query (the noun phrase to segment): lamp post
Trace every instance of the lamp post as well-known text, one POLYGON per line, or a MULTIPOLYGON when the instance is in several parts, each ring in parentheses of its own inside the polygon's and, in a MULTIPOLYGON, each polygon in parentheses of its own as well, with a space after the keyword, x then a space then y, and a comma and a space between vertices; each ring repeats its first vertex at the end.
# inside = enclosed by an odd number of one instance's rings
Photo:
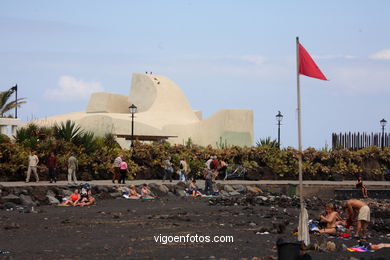
POLYGON ((12 87, 11 90, 15 91, 15 118, 17 118, 17 84, 14 84, 16 85, 12 87))
POLYGON ((280 150, 280 128, 281 122, 283 118, 283 116, 280 111, 277 112, 279 113, 275 116, 278 123, 278 147, 280 150))
POLYGON ((137 111, 137 105, 136 107, 133 103, 129 108, 129 110, 132 116, 131 127, 131 147, 134 147, 134 115, 137 111))
POLYGON ((384 129, 387 123, 388 122, 384 119, 383 118, 380 122, 380 123, 382 127, 382 132, 381 147, 383 151, 384 148, 384 129))

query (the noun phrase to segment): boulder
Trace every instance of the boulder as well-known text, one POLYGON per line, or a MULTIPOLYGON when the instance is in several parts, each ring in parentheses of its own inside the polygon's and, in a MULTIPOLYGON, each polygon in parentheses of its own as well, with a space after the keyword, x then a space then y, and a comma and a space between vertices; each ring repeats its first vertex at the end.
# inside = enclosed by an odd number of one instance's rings
POLYGON ((167 187, 164 185, 157 185, 155 186, 153 185, 148 186, 150 187, 151 191, 155 194, 160 197, 162 196, 166 196, 167 195, 169 191, 168 187, 167 187))
POLYGON ((228 185, 224 185, 223 190, 227 192, 234 192, 235 190, 231 187, 233 186, 228 185))
POLYGON ((58 199, 53 196, 49 195, 46 195, 47 198, 49 202, 49 204, 59 204, 60 202, 58 199))
POLYGON ((96 186, 96 189, 98 193, 107 192, 109 192, 108 188, 104 186, 96 186))
POLYGON ((1 201, 8 202, 9 202, 17 204, 21 204, 21 200, 20 197, 17 196, 13 194, 10 194, 1 198, 3 200, 1 201))
POLYGON ((46 196, 48 196, 55 197, 56 195, 54 191, 50 190, 48 190, 46 194, 46 196))
POLYGON ((114 192, 110 193, 111 197, 115 198, 120 197, 121 197, 121 193, 119 192, 114 192))
POLYGON ((240 193, 236 191, 232 191, 234 192, 229 192, 229 195, 232 196, 240 195, 240 193))
POLYGON ((61 191, 60 189, 60 194, 58 194, 62 197, 69 197, 73 192, 67 189, 62 189, 61 191))
POLYGON ((184 190, 187 186, 184 182, 180 181, 176 184, 176 190, 184 190))
POLYGON ((4 204, 4 208, 7 209, 11 209, 11 208, 15 209, 17 206, 15 203, 11 202, 5 202, 4 204))
POLYGON ((178 189, 180 190, 176 190, 176 194, 180 197, 185 197, 186 196, 186 192, 184 190, 178 189))
POLYGON ((242 193, 246 192, 247 188, 243 185, 234 185, 232 186, 237 192, 242 193))
POLYGON ((20 196, 21 204, 24 206, 35 206, 38 204, 34 202, 30 196, 21 194, 20 196))

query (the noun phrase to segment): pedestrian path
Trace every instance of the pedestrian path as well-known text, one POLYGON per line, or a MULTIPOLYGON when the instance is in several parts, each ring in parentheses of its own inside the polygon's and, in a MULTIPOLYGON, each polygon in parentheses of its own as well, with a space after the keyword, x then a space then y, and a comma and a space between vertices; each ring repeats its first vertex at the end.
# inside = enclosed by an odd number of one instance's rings
MULTIPOLYGON (((217 180, 217 183, 233 185, 237 184, 248 185, 287 185, 291 184, 294 185, 298 185, 300 181, 294 180, 263 180, 259 181, 239 180, 229 180, 225 181, 221 180, 217 180)), ((66 181, 59 181, 56 183, 51 183, 48 181, 41 181, 39 182, 31 182, 27 183, 23 182, 0 182, 0 185, 6 187, 41 186, 65 186, 69 183, 66 181)), ((303 181, 303 185, 308 186, 332 186, 351 187, 355 187, 355 181, 303 181)), ((152 183, 161 184, 170 184, 170 181, 154 180, 132 180, 126 182, 126 185, 134 184, 135 185, 139 185, 144 183, 148 184, 152 183)), ((390 188, 390 181, 364 181, 364 184, 370 187, 375 187, 390 188)), ((120 185, 116 183, 114 185, 111 180, 95 180, 91 181, 81 181, 78 183, 83 183, 87 182, 93 185, 103 185, 105 186, 120 185)), ((197 180, 197 184, 204 185, 204 180, 197 180)), ((171 184, 176 184, 179 180, 174 180, 171 184)))

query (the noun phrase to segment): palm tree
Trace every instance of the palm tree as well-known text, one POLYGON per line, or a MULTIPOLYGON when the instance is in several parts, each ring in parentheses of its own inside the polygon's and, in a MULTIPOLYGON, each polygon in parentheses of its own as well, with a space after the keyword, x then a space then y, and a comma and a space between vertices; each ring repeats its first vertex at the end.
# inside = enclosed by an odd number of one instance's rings
POLYGON ((267 146, 272 148, 276 148, 278 147, 278 143, 277 140, 271 140, 271 137, 268 137, 264 139, 260 139, 260 140, 256 142, 256 146, 260 147, 261 146, 267 146))
POLYGON ((26 103, 25 98, 20 98, 16 100, 12 101, 9 101, 10 98, 15 91, 15 88, 11 88, 11 89, 4 91, 0 92, 0 117, 4 117, 4 114, 9 111, 13 109, 17 106, 18 107, 22 106, 21 105, 26 103))

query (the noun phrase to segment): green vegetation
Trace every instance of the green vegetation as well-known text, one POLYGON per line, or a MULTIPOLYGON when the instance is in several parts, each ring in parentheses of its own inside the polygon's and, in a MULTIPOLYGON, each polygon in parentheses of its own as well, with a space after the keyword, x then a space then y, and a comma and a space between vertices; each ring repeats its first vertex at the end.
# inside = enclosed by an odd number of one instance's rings
POLYGON ((12 95, 15 91, 15 88, 11 88, 11 89, 5 91, 1 91, 0 94, 0 117, 4 117, 4 114, 9 111, 13 109, 17 106, 18 107, 22 106, 21 105, 26 103, 25 98, 18 98, 17 101, 13 100, 14 101, 9 101, 12 95))
MULTIPOLYGON (((201 177, 205 162, 212 153, 229 163, 242 164, 247 168, 247 177, 254 180, 263 178, 282 179, 297 179, 298 171, 298 151, 290 147, 279 150, 276 143, 269 138, 259 141, 257 146, 249 147, 227 146, 220 140, 220 147, 217 149, 210 146, 202 147, 193 144, 190 138, 184 145, 171 145, 167 142, 147 144, 135 142, 134 150, 121 149, 115 140, 115 135, 108 134, 103 137, 96 137, 93 133, 85 131, 70 121, 52 128, 44 127, 39 127, 33 124, 18 130, 14 142, 4 135, 0 135, 0 180, 23 180, 27 169, 27 157, 30 150, 35 150, 40 160, 40 173, 43 180, 46 175, 45 168, 46 161, 50 152, 56 152, 58 160, 58 170, 60 177, 65 178, 67 164, 67 160, 72 152, 75 152, 79 162, 79 172, 81 179, 109 179, 112 175, 112 161, 121 153, 129 165, 129 178, 147 179, 152 178, 161 178, 163 171, 162 165, 167 156, 171 155, 176 171, 181 157, 188 161, 192 173, 201 177)), ((304 179, 328 180, 338 175, 345 179, 355 179, 357 175, 362 175, 364 180, 381 180, 390 178, 390 147, 383 150, 377 147, 370 147, 356 151, 351 151, 342 149, 332 151, 328 149, 317 150, 313 148, 309 148, 303 151, 303 167, 304 179)))

